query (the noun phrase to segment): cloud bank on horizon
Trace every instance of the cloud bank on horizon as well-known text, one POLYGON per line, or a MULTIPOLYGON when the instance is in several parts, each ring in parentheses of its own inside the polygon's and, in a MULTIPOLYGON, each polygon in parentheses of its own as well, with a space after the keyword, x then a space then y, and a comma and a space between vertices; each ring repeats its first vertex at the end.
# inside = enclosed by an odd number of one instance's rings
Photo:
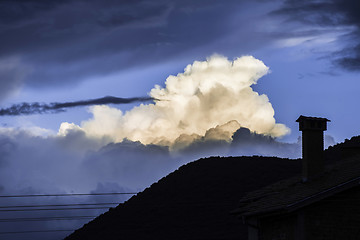
POLYGON ((126 139, 133 141, 138 141, 144 144, 153 144, 178 148, 186 146, 202 137, 209 139, 231 141, 235 131, 242 127, 247 128, 256 133, 276 137, 285 136, 290 130, 285 125, 276 123, 274 116, 274 110, 268 98, 265 94, 260 95, 251 88, 260 78, 269 72, 269 68, 261 61, 251 56, 244 56, 231 61, 225 57, 214 54, 205 61, 196 61, 185 68, 183 73, 167 77, 164 88, 157 85, 150 91, 150 98, 159 100, 152 104, 142 104, 124 113, 118 109, 107 106, 95 106, 90 109, 94 117, 84 122, 79 126, 65 122, 60 125, 59 133, 65 135, 71 129, 81 129, 88 135, 92 137, 108 137, 115 142, 120 142, 126 139))

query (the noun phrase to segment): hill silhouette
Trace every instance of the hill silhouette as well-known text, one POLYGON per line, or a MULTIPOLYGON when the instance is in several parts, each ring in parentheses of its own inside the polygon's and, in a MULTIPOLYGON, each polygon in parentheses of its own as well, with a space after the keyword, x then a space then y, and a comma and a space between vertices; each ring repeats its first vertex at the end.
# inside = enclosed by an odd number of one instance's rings
POLYGON ((360 153, 360 136, 353 136, 350 140, 345 138, 344 142, 342 142, 332 146, 325 150, 325 158, 328 164, 334 163, 342 160, 343 158, 350 157, 353 155, 359 155, 360 153))
POLYGON ((270 157, 214 157, 203 159, 188 163, 122 204, 101 215, 66 238, 66 240, 79 239, 189 239, 247 239, 247 228, 243 226, 240 220, 229 213, 236 208, 238 202, 245 193, 265 186, 269 184, 294 175, 300 173, 301 168, 300 161, 270 157))
MULTIPOLYGON (((272 157, 264 157, 254 156, 252 157, 211 157, 188 163, 122 204, 101 215, 67 237, 66 240, 83 240, 102 239, 106 240, 123 239, 170 239, 174 240, 181 239, 247 239, 247 228, 241 221, 229 213, 237 207, 240 199, 248 192, 256 190, 283 179, 292 177, 301 173, 301 161, 272 157)), ((341 160, 342 149, 347 146, 360 145, 360 136, 328 148, 325 152, 326 163, 330 164, 341 160)))

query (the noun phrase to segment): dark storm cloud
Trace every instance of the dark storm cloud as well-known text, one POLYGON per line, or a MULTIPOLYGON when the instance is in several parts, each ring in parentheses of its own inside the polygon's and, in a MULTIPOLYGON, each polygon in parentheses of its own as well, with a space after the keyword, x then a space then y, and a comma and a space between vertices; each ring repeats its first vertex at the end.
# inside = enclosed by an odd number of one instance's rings
MULTIPOLYGON (((202 46, 222 37, 227 33, 231 32, 227 25, 228 20, 238 9, 238 1, 229 1, 225 4, 214 1, 182 1, 174 0, 170 1, 160 0, 148 1, 142 0, 128 1, 98 0, 84 1, 80 0, 64 1, 37 1, 0 1, 0 60, 15 56, 19 57, 23 64, 32 70, 24 79, 25 84, 38 87, 60 85, 79 82, 90 76, 106 74, 133 66, 140 67, 149 62, 164 61, 177 53, 187 51, 197 47, 202 46)), ((0 82, 11 80, 1 77, 0 82)))
POLYGON ((10 57, 2 60, 0 56, 0 101, 4 99, 13 92, 15 91, 21 86, 24 79, 27 74, 28 72, 29 74, 30 69, 24 66, 18 58, 14 57, 10 57))
POLYGON ((8 157, 12 152, 16 151, 16 144, 10 139, 6 136, 0 135, 0 168, 5 166, 7 165, 9 160, 8 157))
POLYGON ((279 141, 273 137, 255 133, 246 128, 240 128, 235 132, 233 136, 233 140, 231 144, 231 148, 230 155, 252 155, 271 156, 275 156, 287 158, 293 158, 293 159, 301 157, 301 145, 299 141, 295 143, 284 143, 279 141))
POLYGON ((30 194, 61 193, 65 191, 87 191, 94 188, 100 184, 111 183, 117 183, 122 188, 129 190, 143 189, 183 164, 201 157, 213 155, 231 156, 238 155, 256 155, 292 157, 299 157, 301 149, 299 143, 289 144, 282 143, 270 137, 250 132, 247 128, 241 128, 234 135, 233 142, 200 139, 178 152, 172 152, 166 147, 155 145, 146 145, 136 142, 125 140, 119 143, 110 143, 105 139, 90 138, 81 130, 72 130, 65 136, 39 137, 22 130, 9 129, 0 131, 0 151, 1 155, 0 174, 0 182, 6 194, 30 194))
POLYGON ((294 143, 283 143, 270 136, 255 133, 246 128, 240 127, 233 135, 233 140, 230 142, 218 140, 210 140, 203 137, 195 141, 187 147, 180 150, 181 155, 188 156, 195 158, 218 155, 225 156, 250 156, 254 155, 269 156, 275 156, 289 158, 297 158, 301 157, 301 147, 300 142, 294 143))
MULTIPOLYGON (((0 6, 1 11, 0 18, 1 30, 3 34, 1 50, 1 54, 12 53, 35 52, 44 50, 51 51, 50 47, 62 47, 66 49, 71 45, 78 45, 77 40, 90 40, 87 38, 93 34, 106 33, 106 29, 101 28, 104 26, 110 26, 117 27, 150 18, 162 13, 159 9, 163 9, 162 3, 148 6, 144 1, 95 1, 97 0, 87 1, 75 0, 73 1, 1 1, 0 6)), ((78 54, 71 54, 75 56, 78 54)))
POLYGON ((287 16, 287 20, 301 22, 310 26, 333 27, 353 27, 349 34, 342 36, 340 39, 346 47, 343 49, 332 54, 333 62, 337 65, 345 69, 353 71, 360 71, 360 43, 359 45, 360 37, 360 2, 356 0, 331 0, 309 1, 286 0, 282 8, 272 13, 287 16))
POLYGON ((121 98, 110 96, 105 97, 96 99, 82 100, 83 101, 66 102, 60 103, 56 102, 48 104, 44 104, 36 102, 34 103, 27 103, 15 104, 8 108, 4 108, 0 109, 0 116, 4 116, 8 115, 12 116, 21 115, 40 114, 47 113, 53 113, 62 112, 66 110, 64 109, 71 108, 81 106, 97 105, 110 104, 127 104, 137 102, 141 102, 154 101, 155 99, 148 97, 121 98))
MULTIPOLYGON (((67 193, 83 193, 138 192, 180 166, 181 162, 172 161, 167 148, 155 146, 147 146, 134 142, 126 142, 115 144, 111 144, 101 147, 98 139, 92 139, 85 136, 82 131, 75 131, 68 135, 45 138, 33 136, 22 130, 9 130, 0 132, 0 189, 1 195, 17 195, 67 193)), ((72 204, 107 203, 121 203, 132 195, 111 195, 109 196, 88 196, 29 198, 0 198, 0 206, 7 206, 72 204)), ((2 222, 2 229, 12 232, 36 230, 77 229, 90 219, 80 220, 73 219, 72 221, 60 221, 2 222)), ((1 212, 1 219, 16 218, 38 218, 62 216, 96 216, 109 209, 88 209, 88 210, 56 211, 41 211, 1 212)), ((67 233, 55 233, 51 234, 35 233, 30 236, 35 239, 63 239, 67 233)), ((5 239, 26 239, 29 235, 11 235, 5 239)))
POLYGON ((157 181, 161 178, 177 168, 183 163, 184 159, 180 157, 172 157, 167 147, 163 147, 155 145, 144 145, 139 142, 134 142, 126 140, 120 143, 111 143, 102 148, 98 151, 88 155, 84 161, 82 168, 91 176, 98 178, 102 178, 102 176, 107 176, 106 178, 132 189, 142 189, 152 183, 157 181))

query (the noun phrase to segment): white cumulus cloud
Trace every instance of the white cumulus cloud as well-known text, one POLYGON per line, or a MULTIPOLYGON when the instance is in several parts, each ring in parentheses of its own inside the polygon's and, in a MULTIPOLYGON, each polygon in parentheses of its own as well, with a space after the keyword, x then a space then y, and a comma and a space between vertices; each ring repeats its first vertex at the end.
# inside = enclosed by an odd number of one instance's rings
POLYGON ((179 73, 175 76, 169 76, 166 80, 164 88, 157 85, 150 91, 150 96, 159 100, 152 104, 142 104, 124 113, 118 109, 107 106, 95 106, 89 109, 93 115, 92 119, 82 122, 81 126, 75 126, 71 124, 63 123, 60 128, 59 132, 64 134, 68 128, 80 128, 88 135, 94 137, 105 137, 119 143, 125 139, 133 141, 138 141, 144 144, 155 144, 173 147, 175 143, 187 141, 187 145, 199 138, 211 134, 211 138, 220 140, 231 141, 232 134, 241 127, 247 128, 254 132, 275 137, 283 136, 291 131, 284 125, 275 122, 274 110, 266 95, 260 95, 251 88, 260 78, 269 72, 269 68, 261 61, 251 56, 243 56, 232 61, 222 56, 214 55, 205 61, 196 61, 185 68, 183 73, 179 73))

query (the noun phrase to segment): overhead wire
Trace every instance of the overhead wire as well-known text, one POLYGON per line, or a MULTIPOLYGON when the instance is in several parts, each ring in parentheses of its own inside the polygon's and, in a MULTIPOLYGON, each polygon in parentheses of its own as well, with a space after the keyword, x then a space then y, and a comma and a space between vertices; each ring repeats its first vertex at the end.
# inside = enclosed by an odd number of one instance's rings
MULTIPOLYGON (((110 202, 112 203, 80 203, 58 204, 46 204, 28 205, 0 206, 0 212, 15 212, 38 211, 46 211, 87 210, 108 209, 112 206, 103 207, 101 206, 112 205, 116 205, 120 203, 110 202), (87 206, 97 206, 95 207, 85 207, 87 206)), ((0 198, 25 198, 48 197, 59 197, 82 196, 100 196, 123 195, 134 195, 138 192, 107 192, 105 193, 75 193, 53 194, 32 194, 10 195, 0 195, 0 198)), ((12 218, 0 218, 0 223, 13 222, 23 222, 46 221, 59 221, 84 220, 93 219, 98 216, 79 216, 66 216, 44 217, 32 217, 26 218, 22 217, 12 218)), ((63 232, 70 232, 76 229, 54 229, 52 230, 41 230, 19 231, 14 231, 0 232, 1 235, 10 234, 21 234, 40 233, 63 232)))
POLYGON ((48 207, 58 207, 75 206, 85 206, 102 205, 113 205, 118 204, 120 203, 116 203, 112 202, 114 203, 83 203, 65 204, 58 204, 40 205, 18 205, 10 206, 12 205, 4 206, 0 206, 0 209, 9 208, 31 208, 48 207))
POLYGON ((98 216, 59 216, 55 217, 41 217, 33 218, 35 217, 27 218, 0 218, 0 222, 26 222, 31 221, 29 222, 36 221, 50 221, 73 220, 83 220, 96 218, 98 216))
POLYGON ((109 207, 88 207, 90 208, 84 207, 76 207, 72 208, 48 208, 30 209, 1 209, 0 212, 17 212, 34 211, 47 211, 70 210, 75 210, 98 209, 109 209, 109 207))
POLYGON ((76 230, 74 229, 59 229, 55 230, 39 230, 23 231, 14 231, 10 232, 12 231, 6 232, 0 232, 0 234, 20 234, 37 233, 42 233, 59 232, 71 232, 76 230))
POLYGON ((136 192, 115 192, 111 193, 77 193, 59 194, 35 194, 11 195, 0 195, 0 198, 15 198, 34 197, 57 197, 76 196, 92 196, 111 195, 134 195, 138 193, 136 192))

